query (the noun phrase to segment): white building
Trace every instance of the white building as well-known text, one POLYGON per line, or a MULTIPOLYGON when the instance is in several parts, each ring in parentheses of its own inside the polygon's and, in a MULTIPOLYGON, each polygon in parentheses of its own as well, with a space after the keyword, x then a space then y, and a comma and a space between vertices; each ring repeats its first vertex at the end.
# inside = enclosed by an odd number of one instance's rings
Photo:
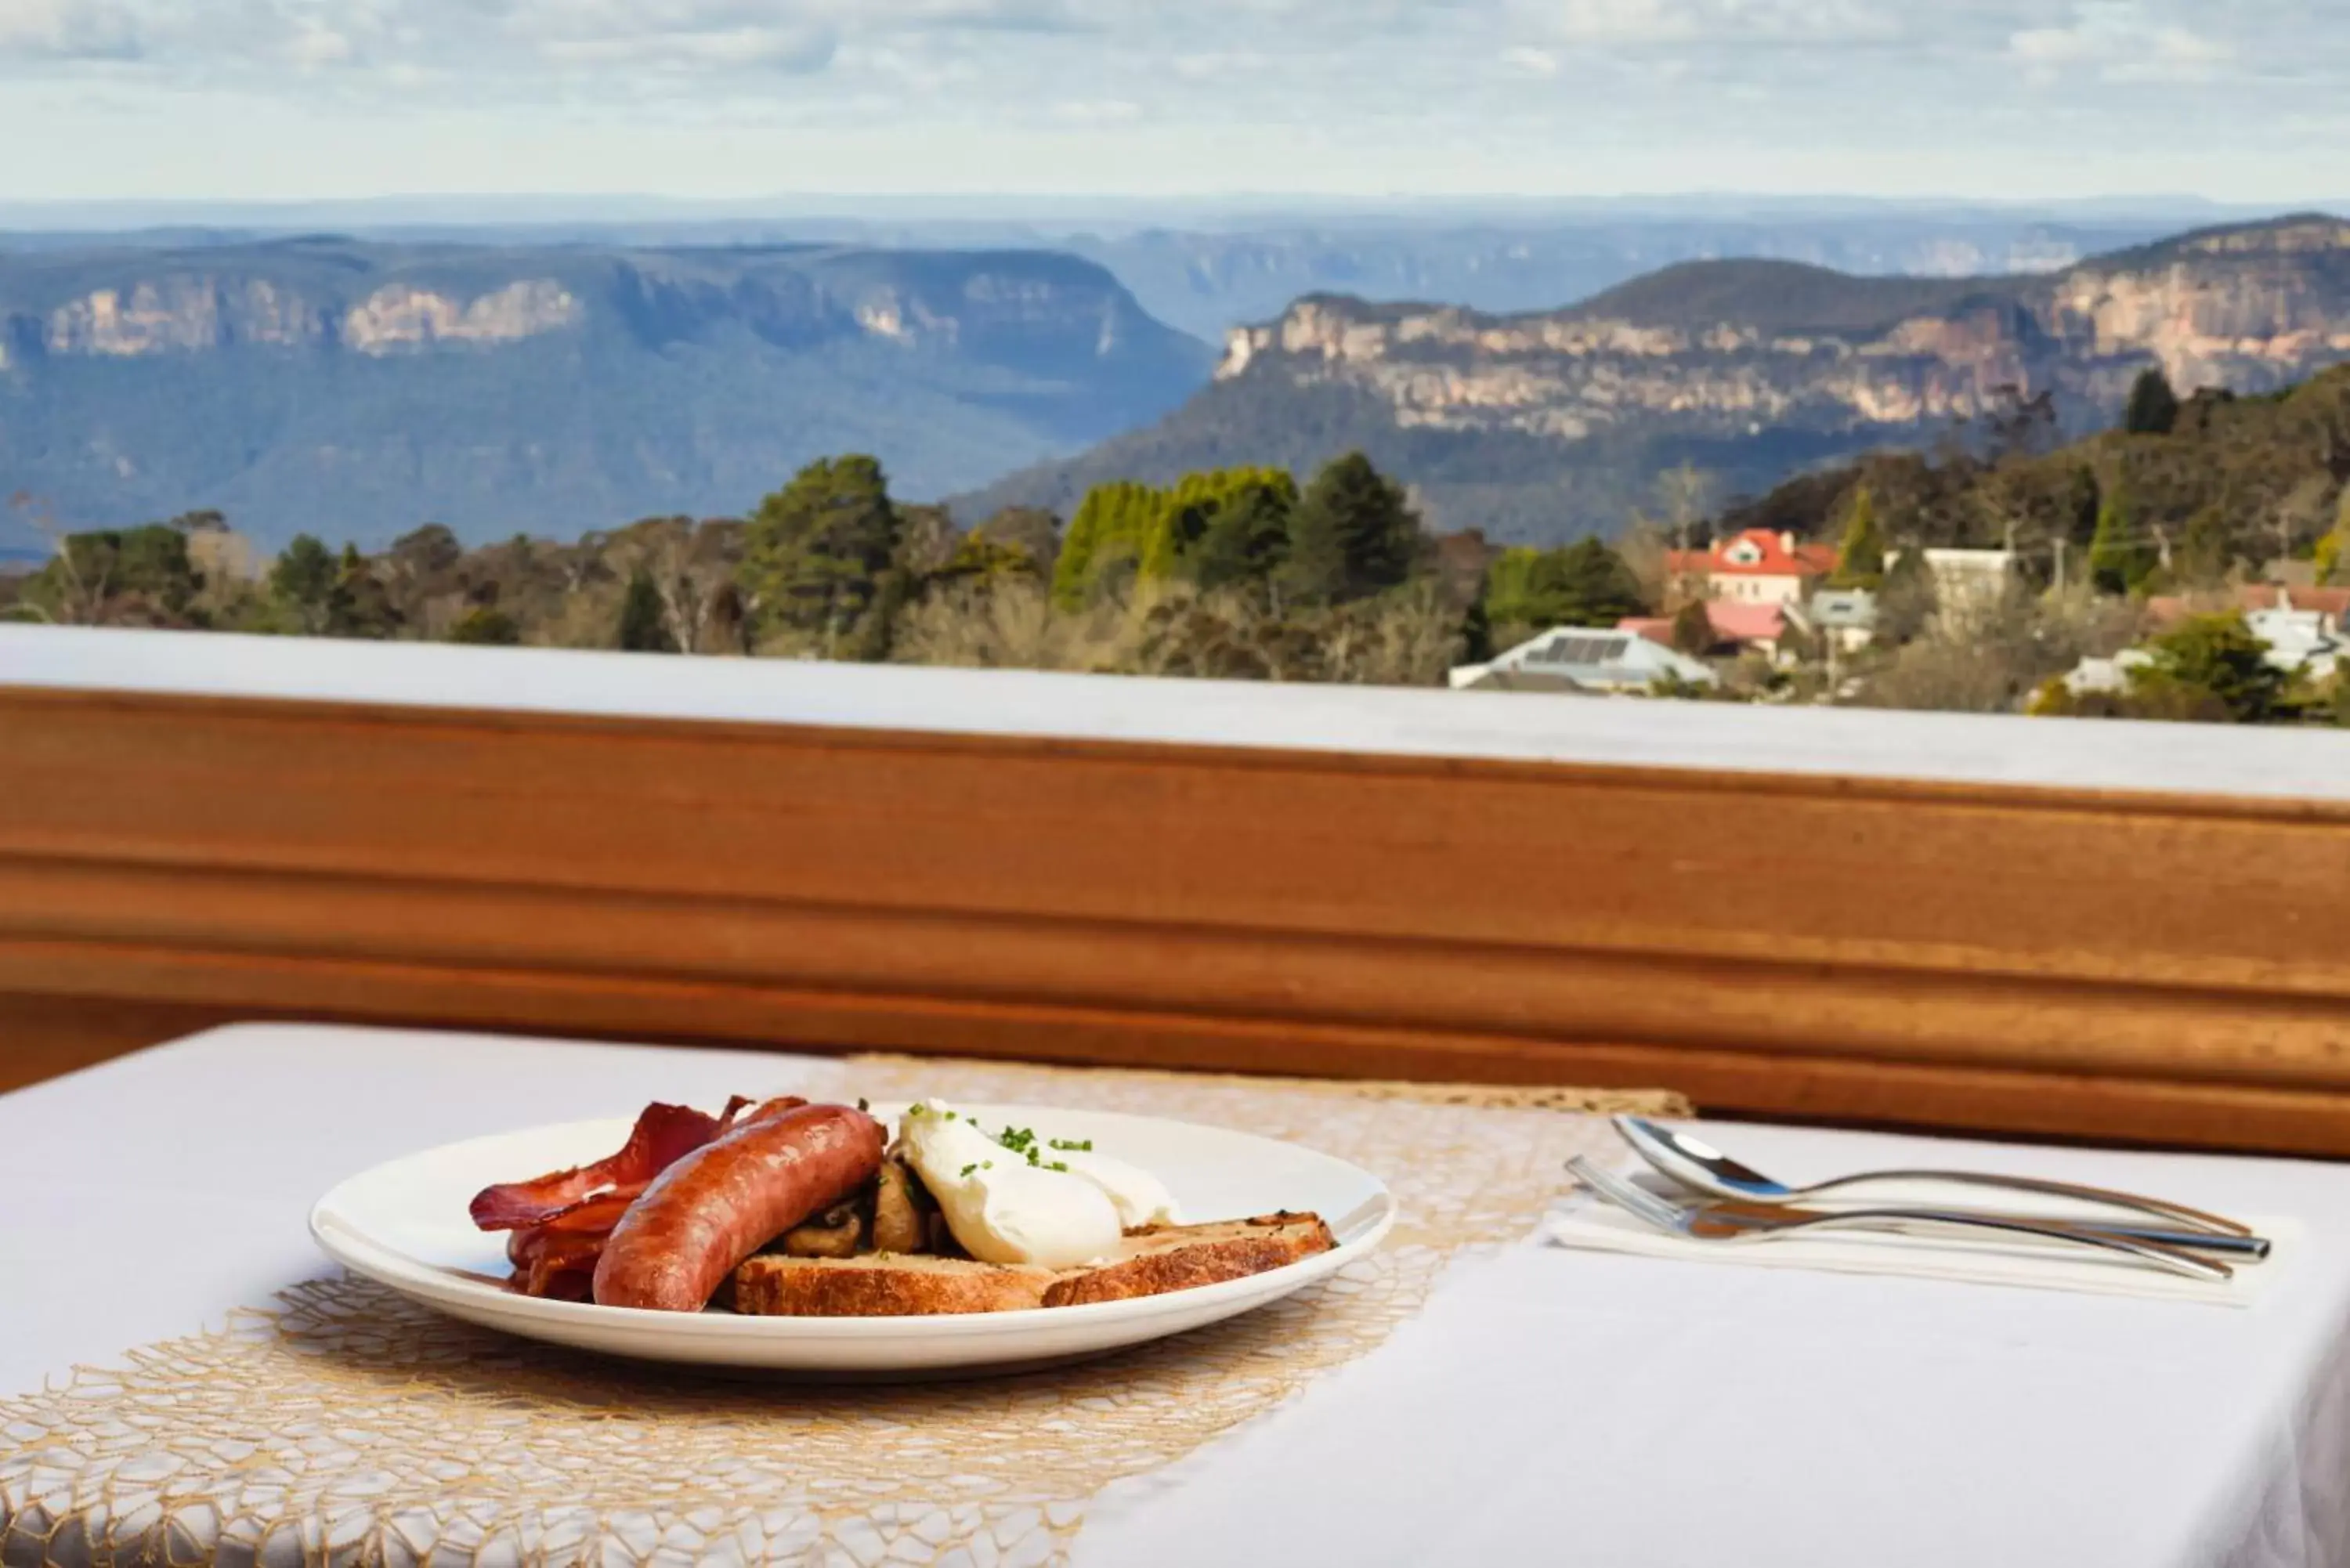
POLYGON ((2249 610, 2243 618, 2251 633, 2268 644, 2267 663, 2286 671, 2303 670, 2315 680, 2333 675, 2343 649, 2338 629, 2332 618, 2319 611, 2292 608, 2289 597, 2282 595, 2280 607, 2249 610))
POLYGON ((2153 656, 2141 649, 2124 649, 2111 659, 2086 657, 2063 680, 2065 686, 2075 697, 2096 693, 2119 695, 2128 689, 2130 671, 2151 663, 2153 656))
POLYGON ((1814 586, 1834 572, 1837 555, 1834 546, 1800 542, 1791 533, 1750 528, 1702 550, 1668 552, 1668 575, 1692 595, 1740 604, 1777 606, 1799 602, 1814 586))
POLYGON ((1813 595, 1810 600, 1794 617, 1804 628, 1820 634, 1839 651, 1850 653, 1866 648, 1874 639, 1878 610, 1877 595, 1867 589, 1824 589, 1813 595))
MULTIPOLYGON (((1922 553, 1934 587, 1937 617, 1945 628, 1962 631, 1996 609, 2021 577, 2021 557, 2012 550, 1928 548, 1922 553)), ((1888 571, 1903 554, 1894 550, 1886 556, 1888 571)))
POLYGON ((1629 631, 1568 628, 1545 632, 1483 663, 1458 667, 1450 671, 1450 684, 1455 690, 1476 689, 1575 691, 1609 693, 1647 692, 1661 680, 1674 680, 1695 685, 1711 687, 1719 681, 1711 667, 1651 639, 1629 631))

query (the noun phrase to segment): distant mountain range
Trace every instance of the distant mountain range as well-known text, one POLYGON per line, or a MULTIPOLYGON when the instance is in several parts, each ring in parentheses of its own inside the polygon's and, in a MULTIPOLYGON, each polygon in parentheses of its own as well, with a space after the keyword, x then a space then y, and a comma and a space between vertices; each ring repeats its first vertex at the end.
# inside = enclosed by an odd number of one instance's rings
POLYGON ((26 250, 0 257, 0 492, 32 491, 68 524, 123 523, 215 507, 268 545, 304 531, 374 545, 432 520, 475 539, 527 532, 569 536, 649 514, 740 513, 811 459, 850 450, 885 454, 904 494, 934 497, 1152 421, 1196 390, 1213 364, 1214 350, 1149 317, 1107 271, 1076 256, 1040 252, 879 252, 815 246, 651 251, 577 246, 457 246, 302 240, 26 250))
POLYGON ((884 210, 861 215, 732 213, 688 204, 619 204, 601 216, 569 215, 549 202, 520 203, 504 215, 487 202, 337 202, 290 207, 0 208, 0 231, 41 219, 50 229, 0 234, 0 251, 129 245, 186 247, 330 232, 380 243, 644 249, 811 245, 864 250, 1052 250, 1082 256, 1109 269, 1149 313, 1182 331, 1214 341, 1233 327, 1269 319, 1298 297, 1326 292, 1380 301, 1437 300, 1492 313, 1557 308, 1679 261, 1743 257, 1797 261, 1859 275, 1977 275, 2048 271, 2213 221, 2191 202, 2137 206, 2083 203, 2057 211, 1926 203, 1680 201, 1543 205, 1525 203, 1365 213, 1303 206, 1232 213, 1169 204, 1156 211, 1111 205, 1014 216, 884 210), (154 226, 118 233, 68 226, 142 219, 154 226))
POLYGON ((1537 541, 1614 529, 1683 460, 1714 474, 1721 501, 1870 446, 1927 443, 2001 403, 2003 387, 2051 392, 2075 431, 2110 424, 2138 370, 2161 364, 2178 383, 2260 390, 2350 355, 2350 224, 2317 217, 2236 225, 2144 244, 2158 218, 2122 209, 2064 214, 1882 206, 1816 211, 1765 206, 1397 218, 1333 214, 1176 228, 931 215, 826 220, 646 213, 594 222, 473 211, 432 231, 389 225, 369 238, 265 237, 229 224, 109 234, 0 234, 0 493, 32 491, 68 524, 126 523, 216 507, 268 546, 303 530, 373 545, 431 520, 477 542, 523 532, 565 537, 654 514, 738 515, 813 456, 874 452, 906 499, 953 498, 966 521, 1011 501, 1069 509, 1092 482, 1275 462, 1303 471, 1355 446, 1415 485, 1435 525, 1537 541), (1180 327, 1241 321, 1222 354, 1180 327))
POLYGON ((1159 230, 1106 238, 1073 234, 1064 245, 1113 271, 1151 313, 1188 332, 1213 338, 1238 325, 1265 321, 1301 297, 1327 293, 1381 302, 1440 301, 1491 314, 1555 310, 1665 266, 1694 259, 1755 258, 1800 262, 1851 274, 1963 276, 2054 271, 2096 253, 2147 242, 2178 231, 2178 223, 2147 220, 2053 222, 2022 215, 1956 213, 1802 219, 1784 217, 1650 218, 1530 226, 1493 223, 1430 229, 1333 225, 1289 227, 1227 234, 1159 230))
POLYGON ((1161 483, 1191 470, 1243 462, 1307 469, 1355 448, 1414 485, 1434 526, 1483 529, 1499 540, 1550 542, 1619 527, 1664 470, 1688 461, 1713 474, 1721 498, 1759 493, 1807 465, 1878 446, 1927 444, 2026 395, 2048 391, 2065 427, 2082 432, 2115 422, 2136 377, 2159 366, 2183 394, 2201 386, 2262 392, 2350 358, 2350 222, 2312 215, 2206 231, 2092 259, 2048 275, 1984 278, 1858 277, 1792 263, 1750 260, 1676 265, 1564 309, 1499 317, 1449 306, 1377 304, 1330 295, 1300 299, 1273 322, 1232 332, 1213 383, 1175 413, 1076 459, 1038 466, 962 500, 970 514, 1013 503, 1067 508, 1091 483, 1127 477, 1161 483))

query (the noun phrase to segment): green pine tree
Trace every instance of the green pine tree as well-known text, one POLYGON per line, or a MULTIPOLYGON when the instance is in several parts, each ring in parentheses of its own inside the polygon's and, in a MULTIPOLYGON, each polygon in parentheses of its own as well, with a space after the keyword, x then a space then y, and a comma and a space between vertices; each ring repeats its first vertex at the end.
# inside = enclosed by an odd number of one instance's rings
POLYGON ((1186 563, 1189 576, 1201 588, 1211 590, 1233 584, 1263 581, 1274 576, 1287 557, 1295 491, 1287 504, 1270 488, 1255 488, 1232 497, 1216 508, 1186 563))
POLYGON ((1288 557, 1281 575, 1285 587, 1300 600, 1337 603, 1375 595, 1409 580, 1427 549, 1418 518, 1401 487, 1383 476, 1359 451, 1334 460, 1318 472, 1301 498, 1292 520, 1288 557))
POLYGON ((1531 633, 1548 613, 1549 607, 1541 603, 1536 580, 1543 552, 1525 546, 1514 546, 1502 550, 1489 561, 1481 588, 1480 602, 1485 606, 1491 627, 1512 633, 1531 633))
POLYGON ((1165 582, 1175 578, 1192 549, 1202 536, 1224 496, 1224 474, 1210 472, 1185 474, 1170 492, 1159 496, 1149 522, 1142 533, 1138 558, 1138 575, 1144 581, 1165 582))
POLYGON ((658 589, 649 574, 640 568, 631 576, 621 605, 616 647, 624 651, 664 653, 678 653, 678 647, 668 628, 658 589))
POLYGON ((1491 618, 1486 597, 1481 592, 1471 603, 1464 614, 1461 631, 1461 659, 1466 663, 1481 663, 1490 660, 1498 650, 1494 644, 1493 626, 1491 618))
POLYGON ((1865 483, 1855 491, 1848 511, 1836 566, 1829 582, 1834 587, 1876 589, 1885 577, 1885 543, 1877 517, 1874 497, 1865 483))
POLYGON ((2148 644, 2151 661, 2129 671, 2131 695, 2146 716, 2196 716, 2214 702, 2228 718, 2239 722, 2260 722, 2275 716, 2288 683, 2288 675, 2268 660, 2269 645, 2251 631, 2241 612, 2192 618, 2148 644))
POLYGON ((2154 566, 2150 554, 2137 537, 2137 525, 2134 509, 2126 490, 2117 483, 2105 491, 2089 551, 2089 567, 2092 579, 2099 592, 2116 595, 2130 592, 2141 585, 2154 566))
POLYGON ((1555 553, 1548 569, 1555 583, 1561 624, 1610 628, 1625 618, 1643 613, 1646 607, 1638 580, 1616 552, 1596 538, 1587 537, 1555 553))
POLYGON ((1161 514, 1142 566, 1145 578, 1156 580, 1180 576, 1206 589, 1271 578, 1287 557, 1293 517, 1299 500, 1295 482, 1286 471, 1268 468, 1227 470, 1189 476, 1161 503, 1161 514))
POLYGON ((303 636, 327 636, 334 617, 334 596, 340 572, 337 558, 319 539, 306 533, 296 536, 273 565, 266 582, 271 599, 292 630, 303 636))
POLYGON ((840 655, 853 640, 893 564, 901 525, 880 464, 870 456, 852 455, 811 462, 784 489, 766 497, 747 524, 737 582, 763 627, 807 633, 827 655, 840 655))
POLYGON ((1611 627, 1627 617, 1641 614, 1647 607, 1638 580, 1620 556, 1596 538, 1586 538, 1572 545, 1546 552, 1522 547, 1503 551, 1489 567, 1485 593, 1493 625, 1540 630, 1561 626, 1611 627))
POLYGON ((1058 607, 1072 611, 1082 608, 1100 587, 1124 571, 1137 569, 1164 499, 1159 491, 1135 482, 1117 482, 1092 487, 1071 521, 1055 566, 1051 597, 1058 607))
POLYGON ((2132 434, 2168 435, 2174 431, 2181 410, 2180 400, 2163 369, 2152 367, 2140 374, 2132 387, 2125 412, 2124 430, 2132 434))

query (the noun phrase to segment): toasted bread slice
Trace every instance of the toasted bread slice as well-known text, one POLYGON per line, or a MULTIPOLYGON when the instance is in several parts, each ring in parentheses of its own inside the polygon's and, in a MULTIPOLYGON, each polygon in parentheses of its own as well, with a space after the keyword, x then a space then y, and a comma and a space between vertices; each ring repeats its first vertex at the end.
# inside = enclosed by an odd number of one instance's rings
POLYGON ((733 1310, 749 1315, 805 1316, 889 1316, 973 1314, 1039 1307, 1058 1276, 1051 1270, 1013 1267, 928 1255, 873 1253, 847 1259, 800 1258, 762 1253, 745 1262, 733 1275, 733 1310))
POLYGON ((744 1314, 790 1316, 890 1316, 953 1314, 1066 1306, 1151 1296, 1265 1272, 1332 1248, 1336 1241, 1318 1215, 1284 1212, 1249 1220, 1197 1225, 1148 1227, 1127 1232, 1118 1260, 1092 1267, 1059 1272, 926 1255, 873 1253, 845 1259, 794 1257, 763 1252, 743 1264, 732 1280, 732 1308, 744 1314))
POLYGON ((1128 1232, 1120 1261, 1062 1276, 1044 1293, 1043 1305, 1055 1307, 1139 1298, 1237 1279, 1283 1267, 1336 1246, 1331 1231, 1318 1215, 1284 1212, 1242 1220, 1187 1226, 1148 1227, 1128 1232))

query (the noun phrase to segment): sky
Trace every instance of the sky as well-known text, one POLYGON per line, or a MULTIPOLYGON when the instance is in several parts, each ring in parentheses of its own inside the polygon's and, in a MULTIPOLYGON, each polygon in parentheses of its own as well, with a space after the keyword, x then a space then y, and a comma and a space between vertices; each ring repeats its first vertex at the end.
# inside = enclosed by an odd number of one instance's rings
POLYGON ((2272 205, 2350 197, 2350 5, 2342 0, 77 0, 0 1, 0 201, 307 200, 424 193, 645 193, 707 200, 827 194, 1571 196, 1692 192, 2018 199, 2185 194, 2272 205))

